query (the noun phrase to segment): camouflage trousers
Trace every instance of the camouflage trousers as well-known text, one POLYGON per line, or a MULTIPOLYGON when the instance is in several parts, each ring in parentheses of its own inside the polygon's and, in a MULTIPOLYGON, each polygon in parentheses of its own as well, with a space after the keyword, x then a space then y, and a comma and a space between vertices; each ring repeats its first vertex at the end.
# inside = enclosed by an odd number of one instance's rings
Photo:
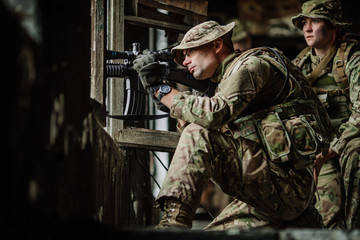
MULTIPOLYGON (((251 208, 250 214, 237 214, 237 218, 242 218, 246 223, 239 227, 244 227, 265 225, 282 226, 286 222, 298 217, 308 207, 314 196, 315 187, 312 167, 294 169, 287 164, 276 164, 269 160, 261 144, 241 137, 236 140, 231 136, 221 132, 207 129, 195 124, 190 124, 184 130, 181 136, 170 166, 156 201, 160 209, 166 197, 175 197, 195 210, 199 205, 202 192, 209 180, 213 181, 227 194, 247 204, 237 206, 238 202, 234 202, 229 208, 234 208, 245 213, 249 212, 246 208, 251 208)), ((216 218, 220 222, 226 220, 226 213, 223 218, 216 218)))
MULTIPOLYGON (((264 227, 279 228, 326 228, 323 224, 321 216, 312 203, 309 206, 301 215, 290 221, 285 221, 282 225, 276 224, 268 220, 264 220, 258 217, 262 213, 258 213, 256 209, 245 203, 238 200, 234 200, 209 224, 203 230, 224 230, 232 228, 237 228, 241 229, 248 228, 264 227)), ((265 219, 269 219, 267 215, 265 219)))
POLYGON ((324 164, 321 170, 317 186, 320 198, 320 200, 316 203, 316 207, 322 216, 324 221, 325 226, 331 229, 335 228, 339 228, 351 230, 356 228, 360 228, 360 138, 355 138, 350 141, 339 158, 336 158, 324 164))
POLYGON ((315 206, 319 212, 322 216, 325 227, 331 229, 344 228, 343 215, 341 192, 342 190, 342 178, 338 158, 335 158, 328 161, 322 166, 318 179, 317 190, 319 198, 316 202, 315 206))

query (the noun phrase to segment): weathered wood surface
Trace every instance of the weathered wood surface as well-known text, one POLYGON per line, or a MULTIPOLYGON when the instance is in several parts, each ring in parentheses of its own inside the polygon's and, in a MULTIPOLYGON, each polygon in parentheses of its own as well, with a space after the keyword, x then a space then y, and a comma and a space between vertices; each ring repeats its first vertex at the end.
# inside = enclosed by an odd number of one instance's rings
MULTIPOLYGON (((161 3, 175 7, 179 9, 187 10, 195 13, 201 15, 207 16, 208 5, 208 1, 206 0, 153 0, 156 2, 161 2, 161 3)), ((138 0, 141 2, 148 1, 146 0, 138 0)))
POLYGON ((138 4, 159 9, 161 9, 174 13, 185 16, 187 16, 199 21, 206 21, 208 2, 206 1, 193 1, 175 0, 177 1, 171 0, 138 0, 138 4))
POLYGON ((150 27, 159 29, 168 30, 174 30, 182 32, 184 32, 188 31, 191 27, 192 26, 187 26, 185 25, 172 23, 156 20, 141 17, 131 16, 125 16, 125 20, 129 21, 128 22, 128 23, 140 26, 150 27))
POLYGON ((104 75, 103 67, 105 62, 105 55, 106 43, 105 39, 106 35, 106 28, 107 24, 106 17, 106 8, 104 8, 104 0, 98 0, 96 1, 92 1, 90 15, 91 13, 91 78, 90 93, 90 97, 98 102, 103 105, 105 104, 106 92, 105 86, 104 75))
POLYGON ((124 129, 119 130, 119 136, 114 136, 115 140, 121 147, 125 147, 140 148, 151 150, 172 152, 174 151, 178 142, 181 133, 175 132, 165 131, 153 130, 142 128, 129 127, 124 129))
MULTIPOLYGON (((107 49, 109 50, 124 51, 124 33, 123 35, 124 27, 124 1, 114 0, 108 0, 108 20, 107 49)), ((107 88, 107 110, 110 115, 121 115, 124 110, 124 96, 125 88, 124 79, 110 78, 105 80, 108 85, 107 88)), ((108 118, 106 124, 106 125, 111 136, 118 129, 122 129, 124 126, 124 122, 108 118)), ((123 60, 115 59, 108 62, 114 62, 121 63, 123 60)))
POLYGON ((104 224, 117 227, 124 226, 143 226, 151 223, 151 211, 153 204, 153 199, 150 190, 150 179, 147 171, 148 161, 148 153, 139 149, 129 149, 119 146, 109 134, 107 133, 99 122, 95 121, 94 130, 94 155, 97 159, 93 165, 95 172, 94 178, 96 189, 96 205, 97 213, 95 217, 97 221, 104 224))

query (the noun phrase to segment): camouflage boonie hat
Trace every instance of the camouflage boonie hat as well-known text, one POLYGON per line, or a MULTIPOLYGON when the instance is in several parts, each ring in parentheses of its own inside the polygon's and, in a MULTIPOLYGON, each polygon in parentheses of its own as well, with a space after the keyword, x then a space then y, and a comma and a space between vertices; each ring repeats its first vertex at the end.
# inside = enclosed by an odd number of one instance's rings
POLYGON ((175 62, 181 66, 185 58, 182 52, 182 50, 196 47, 201 46, 210 42, 224 35, 232 30, 235 24, 234 21, 228 24, 223 26, 216 22, 217 21, 210 20, 195 26, 188 31, 183 38, 180 44, 172 49, 171 52, 173 54, 175 62))
POLYGON ((342 26, 351 25, 351 23, 344 22, 342 19, 342 11, 341 2, 338 0, 311 0, 304 3, 302 7, 302 13, 292 18, 292 22, 295 26, 301 30, 303 29, 302 19, 305 17, 323 19, 327 20, 334 25, 340 25, 342 26))

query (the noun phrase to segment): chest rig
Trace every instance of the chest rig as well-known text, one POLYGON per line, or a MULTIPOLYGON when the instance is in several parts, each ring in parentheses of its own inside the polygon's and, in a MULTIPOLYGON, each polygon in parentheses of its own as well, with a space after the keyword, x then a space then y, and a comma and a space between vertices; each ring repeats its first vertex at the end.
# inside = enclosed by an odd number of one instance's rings
POLYGON ((350 35, 346 35, 343 40, 337 46, 333 45, 326 55, 315 68, 312 68, 312 58, 311 53, 312 49, 309 47, 305 48, 293 61, 295 65, 299 66, 302 71, 312 86, 319 99, 321 100, 329 115, 333 128, 337 129, 340 125, 342 123, 348 119, 350 115, 349 102, 349 81, 345 71, 348 60, 351 53, 358 45, 358 40, 350 35))
MULTIPOLYGON (((317 153, 322 149, 323 145, 319 140, 319 132, 324 132, 324 128, 320 120, 315 102, 309 99, 300 100, 296 98, 291 98, 292 94, 288 93, 284 90, 287 85, 300 85, 294 83, 293 76, 288 73, 294 69, 288 68, 292 66, 286 64, 285 60, 277 50, 266 48, 257 48, 255 51, 245 52, 242 57, 253 54, 264 59, 269 62, 282 73, 285 80, 283 86, 273 99, 270 104, 255 112, 237 119, 230 123, 228 127, 234 139, 242 139, 249 142, 255 142, 262 146, 269 158, 271 164, 278 164, 287 163, 292 165, 296 169, 302 169, 310 166, 317 153), (286 99, 280 103, 274 103, 283 93, 287 94, 286 99), (271 54, 265 54, 266 51, 271 54)), ((228 69, 224 76, 230 75, 232 71, 236 71, 238 65, 242 65, 241 61, 236 61, 228 69)), ((284 177, 288 176, 286 172, 279 171, 275 174, 284 177)))

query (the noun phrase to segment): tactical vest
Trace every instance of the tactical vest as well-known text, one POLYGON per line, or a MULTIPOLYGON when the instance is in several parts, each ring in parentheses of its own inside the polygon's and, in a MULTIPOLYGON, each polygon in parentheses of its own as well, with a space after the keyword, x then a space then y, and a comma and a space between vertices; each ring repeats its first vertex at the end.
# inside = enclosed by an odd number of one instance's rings
MULTIPOLYGON (((343 122, 347 121, 351 113, 349 107, 349 82, 345 71, 347 62, 351 53, 358 45, 358 40, 352 35, 346 35, 343 41, 339 45, 331 60, 326 66, 319 66, 321 72, 326 67, 330 68, 330 71, 323 75, 314 79, 310 79, 314 76, 310 74, 306 76, 311 83, 314 90, 322 102, 328 113, 331 120, 332 128, 337 129, 343 122)), ((311 54, 311 48, 307 46, 293 61, 301 70, 307 64, 311 64, 308 60, 311 54)), ((320 65, 325 65, 320 62, 320 65)), ((313 71, 319 70, 318 68, 313 71)), ((323 62, 326 57, 322 60, 323 62)))
MULTIPOLYGON (((308 99, 299 100, 291 95, 297 95, 300 88, 295 86, 294 91, 290 91, 286 98, 282 103, 269 106, 247 116, 241 117, 229 124, 229 128, 233 137, 237 139, 241 137, 261 144, 268 155, 270 160, 275 164, 288 162, 291 158, 291 163, 295 169, 300 169, 308 167, 312 164, 316 154, 320 152, 325 145, 319 139, 323 140, 318 133, 324 133, 325 129, 320 119, 321 119, 317 110, 318 108, 314 100, 308 99)), ((290 65, 285 65, 285 59, 275 59, 280 57, 280 54, 275 57, 270 55, 262 54, 258 57, 265 59, 278 69, 290 81, 289 84, 298 86, 301 85, 289 72, 293 72, 294 69, 287 69, 290 65)), ((253 50, 239 57, 241 61, 234 61, 232 65, 225 71, 224 78, 228 77, 232 72, 237 70, 242 63, 241 58, 245 58, 248 55, 257 55, 253 50)), ((282 172, 278 172, 279 175, 286 177, 288 173, 282 172)), ((259 48, 261 51, 267 50, 259 48)))

